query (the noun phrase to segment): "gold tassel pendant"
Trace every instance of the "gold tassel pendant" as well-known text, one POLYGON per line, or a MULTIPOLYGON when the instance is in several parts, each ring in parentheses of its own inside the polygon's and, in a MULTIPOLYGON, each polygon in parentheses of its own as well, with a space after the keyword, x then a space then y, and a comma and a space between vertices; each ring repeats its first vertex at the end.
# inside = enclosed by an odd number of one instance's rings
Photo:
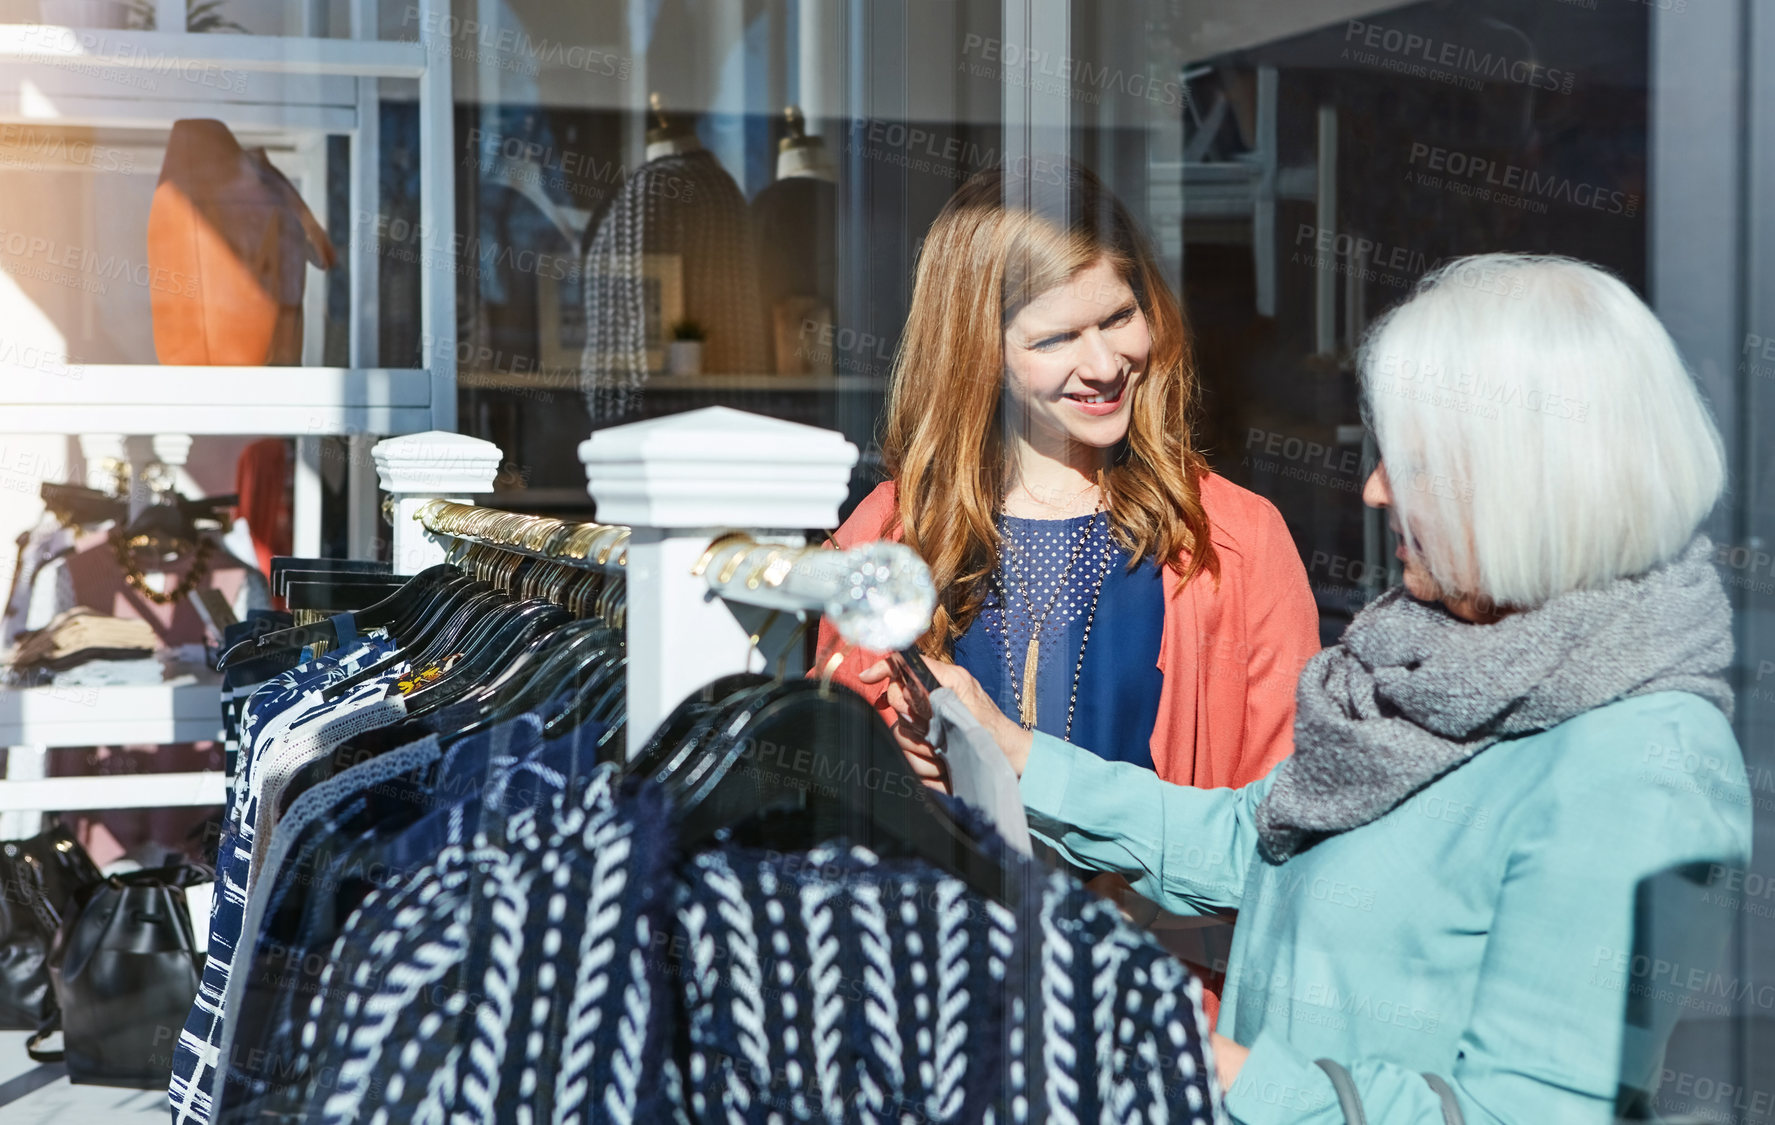
POLYGON ((1022 687, 1020 703, 1020 724, 1026 729, 1034 729, 1037 721, 1036 684, 1039 664, 1039 633, 1032 637, 1027 648, 1025 665, 1022 676, 1022 687))

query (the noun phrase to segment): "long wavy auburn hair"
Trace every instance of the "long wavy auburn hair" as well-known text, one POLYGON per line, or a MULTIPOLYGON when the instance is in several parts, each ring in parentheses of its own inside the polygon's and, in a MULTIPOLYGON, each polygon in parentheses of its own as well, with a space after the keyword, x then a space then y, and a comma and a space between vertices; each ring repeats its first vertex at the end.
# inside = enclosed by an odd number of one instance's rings
POLYGON ((939 214, 920 248, 909 315, 895 360, 881 442, 886 470, 897 484, 897 511, 886 532, 898 528, 929 565, 940 598, 931 629, 919 643, 924 652, 944 657, 981 611, 1001 547, 996 518, 1010 484, 1007 437, 1017 406, 1006 393, 1004 334, 1008 323, 1032 300, 1105 258, 1130 286, 1154 338, 1145 372, 1131 392, 1129 431, 1097 476, 1116 537, 1135 565, 1150 557, 1173 569, 1187 583, 1206 570, 1218 583, 1219 569, 1197 483, 1208 467, 1190 440, 1198 385, 1181 305, 1159 272, 1152 250, 1124 207, 1089 170, 1068 161, 984 170, 964 183, 939 214))

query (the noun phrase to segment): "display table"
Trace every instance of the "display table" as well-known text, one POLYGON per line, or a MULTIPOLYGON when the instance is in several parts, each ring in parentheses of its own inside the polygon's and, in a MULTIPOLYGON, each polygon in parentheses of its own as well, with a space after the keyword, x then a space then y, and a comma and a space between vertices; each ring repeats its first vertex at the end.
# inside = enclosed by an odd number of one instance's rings
POLYGON ((155 685, 105 686, 56 685, 24 689, 0 689, 0 745, 8 748, 3 782, 0 786, 0 839, 21 839, 39 832, 43 811, 218 805, 223 804, 227 781, 223 771, 47 777, 48 752, 58 748, 183 743, 221 739, 220 675, 205 670, 155 685))

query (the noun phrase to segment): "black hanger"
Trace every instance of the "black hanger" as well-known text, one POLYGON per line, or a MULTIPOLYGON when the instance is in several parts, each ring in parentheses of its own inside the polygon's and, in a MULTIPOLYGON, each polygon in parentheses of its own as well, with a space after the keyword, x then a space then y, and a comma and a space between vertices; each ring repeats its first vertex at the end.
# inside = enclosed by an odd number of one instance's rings
POLYGON ((912 772, 894 738, 870 704, 848 688, 792 679, 748 698, 746 715, 735 730, 733 717, 667 790, 674 791, 681 844, 688 850, 727 837, 774 847, 804 849, 838 836, 882 853, 919 858, 959 878, 975 891, 1009 907, 1021 900, 1022 876, 982 848, 912 772))
MULTIPOLYGON (((441 583, 460 580, 465 576, 450 564, 438 564, 414 576, 400 589, 381 601, 353 615, 354 624, 361 630, 387 627, 398 618, 429 598, 441 583)), ((328 620, 308 625, 268 633, 239 642, 222 654, 217 663, 218 669, 225 669, 233 662, 257 657, 273 652, 303 647, 319 642, 340 643, 334 621, 328 620)))
POLYGON ((459 653, 471 634, 498 621, 488 617, 490 611, 513 602, 508 594, 476 580, 441 592, 415 627, 410 638, 403 637, 400 649, 380 661, 370 664, 322 689, 322 697, 329 700, 339 698, 358 685, 394 669, 404 663, 410 663, 415 672, 443 664, 450 655, 459 653))
POLYGON ((571 619, 565 610, 547 601, 538 600, 516 604, 503 614, 507 619, 496 629, 465 649, 463 659, 437 680, 420 686, 410 698, 416 706, 408 714, 422 715, 455 701, 486 683, 521 651, 571 619))
POLYGON ((607 708, 609 693, 614 690, 619 696, 626 691, 626 645, 610 647, 599 659, 581 669, 581 679, 566 705, 555 714, 545 717, 543 732, 545 738, 561 737, 588 720, 603 707, 607 708))
POLYGON ((329 575, 338 576, 361 575, 392 575, 390 564, 369 560, 313 558, 296 556, 273 556, 270 565, 270 591, 277 596, 283 595, 291 575, 329 575))
POLYGON ((405 650, 418 651, 457 611, 469 598, 493 589, 488 583, 460 573, 455 578, 443 580, 421 599, 413 602, 401 616, 386 627, 405 650))
POLYGON ((722 716, 758 692, 777 683, 774 678, 761 673, 746 672, 721 677, 683 699, 636 755, 625 764, 624 774, 646 778, 672 789, 704 751, 722 716))
POLYGON ((305 572, 290 572, 293 580, 286 584, 284 596, 290 610, 318 610, 332 613, 351 612, 367 608, 403 588, 406 580, 385 578, 364 581, 364 576, 344 577, 329 575, 312 578, 295 577, 305 572))
POLYGON ((619 634, 594 618, 572 621, 538 638, 492 679, 458 702, 478 704, 481 716, 463 727, 458 734, 467 736, 541 707, 564 685, 564 674, 584 661, 588 653, 599 652, 622 640, 619 634))

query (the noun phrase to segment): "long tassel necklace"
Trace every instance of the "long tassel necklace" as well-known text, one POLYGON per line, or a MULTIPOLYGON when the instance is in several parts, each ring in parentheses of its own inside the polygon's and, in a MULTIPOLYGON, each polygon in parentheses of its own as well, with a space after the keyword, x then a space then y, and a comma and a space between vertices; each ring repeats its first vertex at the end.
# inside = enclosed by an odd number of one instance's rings
MULTIPOLYGON (((1034 729, 1037 721, 1037 676, 1040 658, 1040 640, 1047 621, 1091 537, 1102 509, 1100 501, 1098 509, 1082 526, 1080 535, 1046 605, 1038 616, 1028 596, 1028 580, 1019 577, 1016 585, 1031 624, 1031 632, 1020 677, 1013 665, 1009 626, 1011 604, 1005 576, 1013 571, 1010 555, 1020 553, 1008 536, 1004 536, 1007 558, 998 575, 1003 613, 1000 623, 1007 670, 1021 725, 1026 729, 1034 729)), ((1106 548, 1104 564, 1095 578, 1082 641, 1073 672, 1064 737, 1069 740, 1075 711, 1082 664, 1104 580, 1111 560, 1106 548)))

